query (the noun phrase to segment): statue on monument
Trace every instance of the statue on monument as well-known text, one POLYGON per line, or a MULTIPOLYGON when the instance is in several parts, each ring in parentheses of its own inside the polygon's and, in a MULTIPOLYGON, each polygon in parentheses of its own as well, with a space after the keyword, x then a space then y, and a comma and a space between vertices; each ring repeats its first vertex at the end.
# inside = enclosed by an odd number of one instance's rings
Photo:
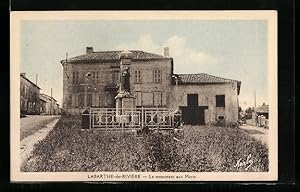
POLYGON ((122 87, 124 91, 125 92, 131 93, 130 92, 130 76, 129 67, 125 67, 127 68, 123 71, 122 76, 122 87))

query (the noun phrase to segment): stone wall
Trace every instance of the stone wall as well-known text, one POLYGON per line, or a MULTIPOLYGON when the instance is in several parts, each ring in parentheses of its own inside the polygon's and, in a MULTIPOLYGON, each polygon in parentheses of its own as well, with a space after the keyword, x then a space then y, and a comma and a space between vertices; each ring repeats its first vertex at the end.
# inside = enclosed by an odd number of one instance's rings
POLYGON ((131 78, 130 82, 131 86, 131 90, 135 97, 135 101, 137 106, 152 107, 169 107, 171 102, 170 100, 171 88, 171 80, 172 72, 171 59, 164 59, 162 60, 140 61, 133 61, 131 67, 131 78), (154 70, 161 70, 161 82, 154 82, 154 70), (136 70, 140 71, 141 79, 140 83, 134 83, 135 73, 136 70))

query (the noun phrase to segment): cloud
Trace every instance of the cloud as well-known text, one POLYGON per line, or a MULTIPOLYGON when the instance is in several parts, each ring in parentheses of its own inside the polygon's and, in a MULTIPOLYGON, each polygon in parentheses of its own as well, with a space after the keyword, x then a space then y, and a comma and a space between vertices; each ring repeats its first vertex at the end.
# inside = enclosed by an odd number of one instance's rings
POLYGON ((155 42, 150 34, 144 34, 139 37, 136 42, 123 43, 117 46, 116 49, 121 50, 129 49, 130 50, 141 50, 158 54, 163 54, 163 47, 169 47, 170 51, 170 56, 174 58, 174 67, 175 73, 198 73, 203 72, 204 67, 209 68, 216 66, 210 66, 218 63, 217 59, 205 52, 193 49, 188 46, 186 37, 174 35, 165 40, 161 45, 155 42))
POLYGON ((154 43, 152 36, 149 34, 143 34, 145 35, 141 35, 136 42, 132 42, 119 44, 116 48, 118 50, 140 50, 148 52, 159 53, 160 51, 160 46, 154 43))

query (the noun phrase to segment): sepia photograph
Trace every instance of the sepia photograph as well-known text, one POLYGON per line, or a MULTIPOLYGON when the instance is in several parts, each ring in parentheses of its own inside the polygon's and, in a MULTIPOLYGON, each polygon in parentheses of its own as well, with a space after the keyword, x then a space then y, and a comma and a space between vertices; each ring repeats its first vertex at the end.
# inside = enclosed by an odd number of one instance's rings
POLYGON ((278 148, 277 99, 277 11, 117 11, 23 12, 19 11, 11 13, 11 164, 11 180, 15 182, 22 181, 277 181, 278 148))

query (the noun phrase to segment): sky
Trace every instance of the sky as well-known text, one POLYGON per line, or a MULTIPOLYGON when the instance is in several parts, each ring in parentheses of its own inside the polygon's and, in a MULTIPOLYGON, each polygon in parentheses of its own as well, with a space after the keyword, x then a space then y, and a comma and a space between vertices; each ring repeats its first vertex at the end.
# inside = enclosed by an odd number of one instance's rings
POLYGON ((243 109, 254 106, 254 91, 256 95, 256 105, 258 106, 268 102, 268 90, 267 77, 268 73, 267 62, 267 21, 259 20, 244 21, 232 20, 196 20, 132 21, 128 21, 124 20, 120 21, 73 21, 68 20, 64 21, 22 21, 21 26, 21 72, 25 72, 27 77, 34 82, 36 81, 36 73, 38 77, 38 85, 42 88, 41 92, 50 95, 51 87, 53 90, 53 96, 61 106, 63 95, 63 76, 62 67, 60 61, 66 58, 66 52, 69 58, 80 55, 85 54, 86 47, 93 47, 95 51, 120 50, 140 50, 163 55, 163 47, 169 47, 170 51, 170 55, 174 60, 174 73, 206 73, 217 76, 238 80, 242 82, 239 98, 240 105, 243 109))

